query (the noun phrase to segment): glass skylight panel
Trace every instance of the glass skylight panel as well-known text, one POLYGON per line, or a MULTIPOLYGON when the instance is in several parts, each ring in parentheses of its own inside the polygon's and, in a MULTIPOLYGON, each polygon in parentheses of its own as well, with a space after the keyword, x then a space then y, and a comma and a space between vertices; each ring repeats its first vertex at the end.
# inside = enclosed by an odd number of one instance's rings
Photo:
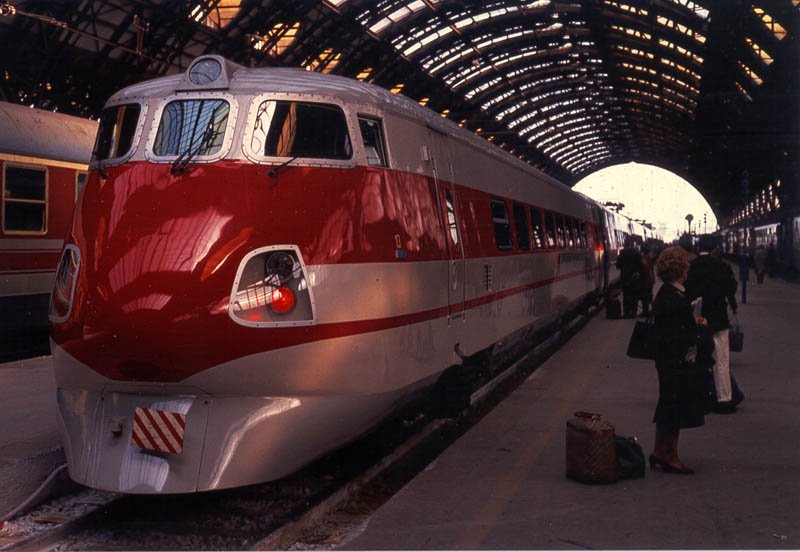
POLYGON ((652 35, 648 33, 634 29, 621 26, 617 25, 610 25, 612 30, 646 41, 651 41, 652 35))
POLYGON ((786 29, 781 25, 760 7, 752 6, 754 12, 761 20, 766 27, 778 40, 782 40, 786 35, 786 29))
POLYGON ((502 79, 502 77, 498 76, 475 88, 464 94, 466 99, 471 100, 475 96, 499 83, 502 79))
POLYGON ((427 4, 422 0, 415 0, 410 3, 396 10, 369 27, 369 31, 377 35, 378 35, 389 26, 399 22, 411 15, 427 7, 427 4))
POLYGON ((706 42, 706 37, 693 29, 666 17, 660 15, 656 17, 658 23, 666 27, 677 31, 696 40, 702 44, 706 42))
POLYGON ((665 39, 659 38, 658 41, 659 45, 663 47, 674 51, 682 55, 691 59, 702 66, 704 59, 693 52, 685 48, 665 39))
POLYGON ((660 60, 662 64, 664 64, 694 78, 698 84, 701 80, 701 75, 698 73, 689 69, 682 65, 678 64, 671 60, 662 57, 660 60))
POLYGON ((432 43, 442 38, 447 36, 453 32, 452 28, 446 27, 438 31, 424 36, 414 43, 408 48, 402 51, 402 54, 406 56, 410 56, 415 52, 432 43))
POLYGON ((490 108, 515 94, 515 90, 508 90, 499 95, 495 97, 490 99, 482 105, 483 110, 487 110, 490 108))
POLYGON ((192 10, 190 14, 191 19, 208 27, 217 30, 227 27, 238 15, 241 9, 241 0, 218 0, 213 7, 209 9, 206 2, 198 3, 192 10))
POLYGON ((618 65, 626 69, 639 72, 646 73, 651 75, 655 75, 658 73, 654 69, 636 64, 625 62, 620 62, 618 65))
POLYGON ((646 8, 635 7, 625 3, 612 0, 604 0, 604 3, 609 6, 616 8, 621 11, 644 17, 647 17, 649 12, 646 8))
POLYGON ((759 86, 763 83, 763 79, 754 71, 748 66, 741 61, 738 61, 739 66, 756 85, 759 86))
POLYGON ((773 58, 760 46, 751 39, 746 37, 746 42, 750 47, 756 55, 765 65, 769 65, 773 62, 773 58))
POLYGON ((664 73, 661 75, 662 79, 667 81, 688 91, 696 95, 699 95, 700 91, 695 87, 671 75, 664 73))
POLYGON ((303 65, 303 68, 308 71, 314 71, 326 73, 329 73, 337 66, 341 59, 341 53, 335 52, 331 47, 322 52, 315 58, 309 61, 303 65))
POLYGON ((254 39, 253 48, 256 50, 266 50, 266 53, 273 57, 278 57, 285 53, 296 40, 301 26, 299 22, 292 23, 294 24, 279 23, 275 25, 268 31, 264 37, 256 35, 251 35, 254 39))
POLYGON ((752 98, 747 91, 738 81, 734 81, 734 83, 736 87, 739 91, 747 100, 752 102, 752 98))
POLYGON ((645 57, 649 59, 654 59, 654 54, 637 48, 633 48, 622 44, 615 44, 614 48, 627 54, 635 56, 645 57))

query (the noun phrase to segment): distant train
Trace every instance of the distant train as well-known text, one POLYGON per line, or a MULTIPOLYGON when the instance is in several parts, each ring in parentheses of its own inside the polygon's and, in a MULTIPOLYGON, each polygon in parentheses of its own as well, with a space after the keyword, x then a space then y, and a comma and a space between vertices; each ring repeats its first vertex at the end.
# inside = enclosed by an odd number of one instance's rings
POLYGON ((741 224, 722 230, 718 233, 722 236, 724 252, 731 255, 738 251, 744 250, 753 253, 758 247, 773 248, 780 266, 780 270, 792 272, 796 276, 800 271, 800 216, 788 216, 774 218, 769 221, 747 224, 741 224))
POLYGON ((182 493, 239 486, 280 478, 362 434, 415 393, 470 356, 505 347, 598 294, 617 277, 612 261, 625 236, 637 231, 633 224, 409 99, 355 80, 291 69, 240 67, 216 55, 197 58, 184 74, 160 78, 123 89, 108 101, 102 115, 91 171, 63 251, 51 303, 50 320, 59 412, 71 478, 88 486, 130 493, 182 493))
POLYGON ((0 356, 23 353, 32 347, 39 346, 39 352, 46 352, 48 320, 48 303, 64 238, 71 222, 75 201, 85 181, 97 126, 93 121, 4 102, 0 102, 0 175, 2 190, 2 230, 0 240, 0 356))

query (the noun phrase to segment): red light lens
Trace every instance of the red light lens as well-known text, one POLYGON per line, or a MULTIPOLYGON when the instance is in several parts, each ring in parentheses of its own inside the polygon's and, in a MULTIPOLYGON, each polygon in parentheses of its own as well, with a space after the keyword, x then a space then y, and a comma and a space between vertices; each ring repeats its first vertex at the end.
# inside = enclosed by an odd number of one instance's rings
POLYGON ((277 313, 282 314, 290 312, 293 308, 295 304, 295 294, 290 288, 283 286, 272 289, 270 296, 271 300, 269 304, 270 308, 277 313))

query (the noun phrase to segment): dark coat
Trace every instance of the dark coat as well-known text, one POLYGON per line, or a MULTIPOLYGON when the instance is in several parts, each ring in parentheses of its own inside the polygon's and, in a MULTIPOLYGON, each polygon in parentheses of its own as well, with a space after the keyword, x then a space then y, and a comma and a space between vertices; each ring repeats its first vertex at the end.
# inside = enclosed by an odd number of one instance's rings
POLYGON ((653 420, 661 428, 672 430, 702 426, 708 405, 707 379, 711 352, 708 339, 703 336, 695 321, 688 297, 672 284, 666 283, 659 290, 653 305, 656 356, 655 360, 659 384, 659 396, 653 420))
POLYGON ((729 297, 736 296, 737 282, 729 265, 720 259, 710 254, 700 255, 691 262, 688 278, 685 284, 688 297, 691 301, 698 297, 702 297, 702 316, 708 320, 708 329, 714 332, 720 332, 730 327, 727 311, 729 297))
POLYGON ((643 272, 641 255, 634 247, 626 247, 620 251, 616 261, 616 266, 620 271, 620 277, 623 287, 637 289, 641 286, 642 270, 643 272))

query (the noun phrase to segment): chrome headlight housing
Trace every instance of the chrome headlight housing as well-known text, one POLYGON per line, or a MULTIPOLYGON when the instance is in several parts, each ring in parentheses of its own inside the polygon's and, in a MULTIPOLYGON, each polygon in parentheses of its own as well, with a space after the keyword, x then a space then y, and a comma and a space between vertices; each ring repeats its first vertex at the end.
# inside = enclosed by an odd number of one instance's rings
POLYGON ((228 312, 231 318, 241 325, 256 327, 299 326, 314 324, 316 319, 315 307, 305 268, 298 247, 293 245, 276 245, 259 248, 247 254, 240 263, 231 293, 228 312))

